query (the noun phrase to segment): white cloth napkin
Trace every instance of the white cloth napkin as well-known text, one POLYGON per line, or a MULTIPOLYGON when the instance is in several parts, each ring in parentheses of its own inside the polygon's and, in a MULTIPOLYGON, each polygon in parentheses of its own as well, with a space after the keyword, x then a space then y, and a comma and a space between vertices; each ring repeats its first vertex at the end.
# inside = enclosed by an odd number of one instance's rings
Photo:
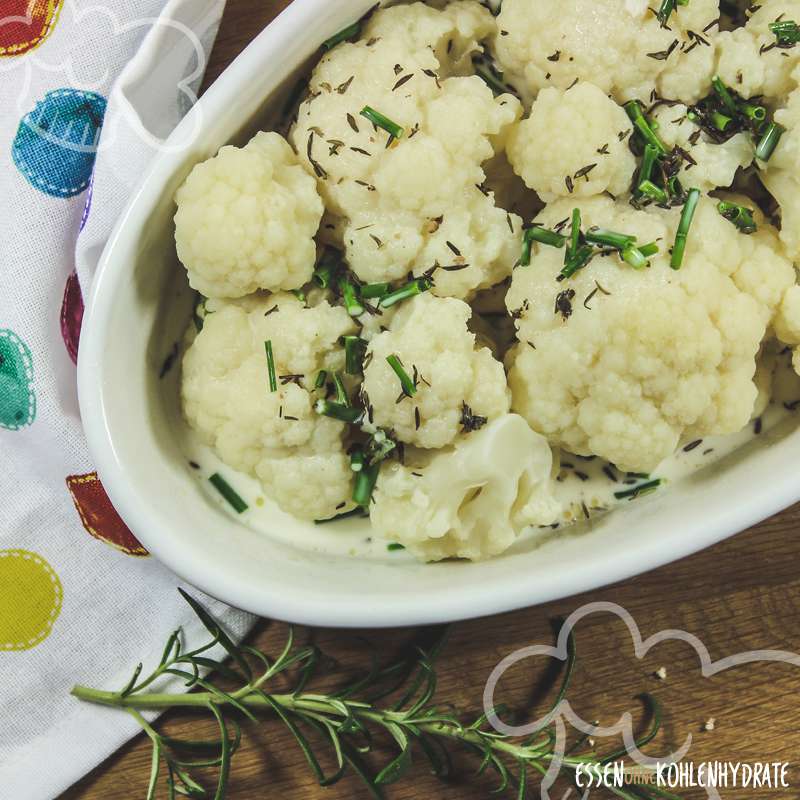
MULTIPOLYGON (((224 0, 3 0, 0 7, 0 439, 0 797, 50 800, 111 753, 138 729, 126 714, 81 704, 68 694, 74 682, 121 689, 136 662, 156 663, 170 631, 183 625, 190 646, 205 641, 206 635, 178 594, 176 577, 146 554, 108 502, 87 452, 77 405, 75 364, 84 295, 89 291, 101 250, 117 217, 160 142, 192 104, 224 6, 224 0)), ((252 621, 248 616, 206 600, 235 636, 241 636, 252 621)))

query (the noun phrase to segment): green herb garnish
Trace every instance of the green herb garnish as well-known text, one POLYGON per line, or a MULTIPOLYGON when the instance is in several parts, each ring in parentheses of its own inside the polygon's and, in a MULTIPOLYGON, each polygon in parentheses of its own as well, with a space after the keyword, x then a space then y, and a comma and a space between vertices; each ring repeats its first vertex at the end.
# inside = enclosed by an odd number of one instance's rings
POLYGON ((654 147, 661 156, 667 155, 667 149, 655 132, 653 125, 645 117, 641 103, 635 99, 626 103, 624 107, 635 128, 644 141, 654 147))
POLYGON ((739 110, 736 102, 728 89, 718 76, 714 76, 712 79, 712 85, 722 104, 730 113, 733 117, 737 114, 739 110))
POLYGON ((350 467, 353 472, 359 472, 363 470, 365 465, 365 456, 363 450, 357 449, 351 453, 350 462, 350 467))
POLYGON ((587 265, 595 254, 595 250, 589 245, 584 245, 579 247, 573 255, 567 262, 558 277, 559 282, 570 278, 587 265))
MULTIPOLYGON (((480 775, 489 772, 498 775, 500 794, 514 784, 514 795, 521 800, 540 794, 534 790, 533 776, 546 775, 555 763, 567 778, 574 778, 577 769, 623 757, 627 750, 599 755, 594 749, 583 751, 586 735, 565 749, 556 742, 563 726, 560 708, 567 696, 577 660, 574 635, 567 637, 563 673, 538 731, 528 738, 514 738, 496 731, 486 713, 470 718, 436 695, 437 679, 436 660, 446 643, 446 628, 426 634, 425 642, 417 639, 398 662, 380 663, 378 647, 372 666, 334 691, 305 689, 319 677, 331 683, 331 676, 318 673, 336 662, 326 658, 315 644, 296 645, 296 632, 289 626, 288 639, 280 654, 268 654, 246 644, 236 645, 210 613, 190 595, 180 592, 209 633, 209 641, 193 651, 184 651, 180 629, 169 637, 159 662, 148 676, 139 665, 121 690, 110 691, 75 685, 71 694, 79 700, 123 711, 134 718, 152 741, 148 798, 153 798, 163 775, 167 796, 190 795, 222 799, 227 796, 233 758, 241 743, 241 719, 266 732, 264 739, 270 742, 269 725, 282 723, 295 739, 318 784, 328 787, 351 775, 363 781, 369 797, 381 798, 383 786, 406 775, 415 757, 425 759, 437 777, 446 778, 461 759, 451 759, 450 748, 458 747, 478 758, 480 775), (207 740, 185 740, 164 734, 142 712, 182 708, 212 720, 218 732, 207 740), (387 739, 394 743, 398 752, 384 768, 372 768, 373 743, 387 739), (178 676, 186 683, 170 693, 158 686, 160 678, 178 676), (208 793, 197 770, 216 769, 215 790, 208 793), (221 646, 230 663, 212 658, 212 649, 221 646), (332 770, 325 772, 322 749, 333 761, 332 770)), ((660 730, 662 716, 659 704, 649 695, 642 696, 651 724, 634 743, 640 748, 651 742, 660 730)), ((680 799, 645 782, 636 785, 635 796, 644 800, 680 799)), ((511 710, 500 704, 491 711, 503 719, 511 710)), ((364 515, 360 508, 337 517, 364 515)), ((341 791, 351 797, 358 794, 355 788, 341 791)), ((628 790, 616 792, 622 797, 634 797, 628 790)))
POLYGON ((579 207, 572 210, 571 220, 570 237, 568 246, 565 252, 565 264, 568 264, 577 252, 580 244, 581 234, 581 213, 579 207))
POLYGON ((689 191, 687 199, 683 209, 674 244, 671 260, 671 265, 672 269, 677 270, 681 268, 683 260, 688 236, 700 197, 700 189, 694 188, 689 191))
POLYGON ((328 375, 327 371, 323 369, 319 371, 315 380, 314 387, 315 389, 319 389, 324 388, 327 382, 328 375))
POLYGON ((384 297, 390 290, 392 286, 388 283, 375 283, 362 286, 360 292, 362 299, 379 299, 384 297))
POLYGON ((432 280, 427 277, 422 277, 411 281, 398 289, 391 292, 384 296, 380 301, 379 305, 383 308, 388 308, 397 303, 425 292, 432 288, 433 284, 432 280))
POLYGON ((731 222, 744 234, 751 234, 757 232, 757 226, 754 219, 752 210, 740 205, 729 202, 722 201, 717 204, 717 209, 722 216, 731 222))
POLYGON ((335 372, 333 377, 335 389, 335 399, 337 403, 349 407, 351 404, 345 388, 341 374, 339 372, 335 372))
POLYGON ((638 187, 640 194, 645 196, 657 203, 664 204, 668 203, 668 196, 664 189, 655 185, 651 180, 641 181, 638 187))
POLYGON ((403 137, 404 133, 404 128, 369 106, 365 106, 359 114, 366 118, 376 126, 388 132, 390 136, 390 140, 399 139, 403 137))
POLYGON ((415 383, 405 370, 399 356, 392 354, 386 358, 386 360, 399 379, 402 387, 403 392, 407 397, 412 397, 418 392, 415 383))
POLYGON ((339 287, 345 307, 349 315, 355 317, 359 316, 365 312, 365 308, 359 299, 356 285, 346 276, 341 276, 338 282, 339 287))
POLYGON ((345 357, 345 373, 353 375, 358 375, 362 373, 364 356, 366 351, 367 343, 365 340, 355 335, 349 335, 344 337, 345 357))
POLYGON ((271 340, 269 340, 264 342, 268 371, 270 392, 275 393, 278 387, 272 344, 271 340))
POLYGON ((318 286, 324 289, 331 288, 334 284, 335 277, 341 265, 340 255, 335 250, 328 248, 323 254, 313 274, 312 279, 318 286))
POLYGON ((219 473, 215 473, 208 479, 211 484, 239 515, 250 508, 247 504, 241 497, 219 473))
POLYGON ((623 260, 635 269, 641 269, 647 266, 647 258, 642 251, 633 245, 631 245, 621 250, 621 256, 623 260))
POLYGON ((655 242, 653 242, 642 246, 638 248, 641 253, 647 258, 649 258, 655 255, 659 252, 659 245, 655 242))
POLYGON ((525 231, 523 239, 523 245, 522 254, 520 261, 520 266, 529 266, 531 262, 531 248, 534 241, 539 243, 558 248, 564 247, 566 241, 566 237, 554 231, 549 230, 539 226, 533 226, 525 231))
POLYGON ((657 148, 649 143, 645 145, 643 157, 634 193, 638 196, 642 195, 641 184, 645 182, 651 182, 651 178, 654 167, 658 159, 659 154, 657 148))
POLYGON ((795 21, 785 20, 787 21, 779 20, 769 24, 770 31, 775 35, 778 46, 784 48, 790 48, 800 42, 800 27, 795 21))
POLYGON ((359 34, 361 27, 361 22, 358 21, 341 30, 325 41, 322 45, 324 49, 329 50, 343 42, 353 38, 359 34))
POLYGON ((404 545, 397 543, 389 543, 387 546, 387 550, 390 552, 401 551, 406 549, 404 545))
POLYGON ((628 490, 613 493, 616 499, 628 499, 632 500, 637 498, 658 488, 662 483, 661 479, 656 479, 639 485, 628 490))
POLYGON ((368 509, 371 501, 373 492, 377 481, 380 469, 380 462, 364 468, 356 473, 356 478, 352 498, 355 503, 364 509, 368 509))
POLYGON ((755 154, 757 159, 766 162, 771 158, 780 139, 786 130, 782 125, 772 122, 766 129, 757 145, 755 154))
POLYGON ((362 412, 360 409, 351 407, 342 403, 321 399, 316 401, 315 408, 316 412, 320 415, 329 417, 345 423, 355 423, 361 418, 362 412))
POLYGON ((585 235, 586 241, 592 243, 606 246, 622 250, 628 247, 636 242, 636 237, 600 228, 590 228, 585 235))

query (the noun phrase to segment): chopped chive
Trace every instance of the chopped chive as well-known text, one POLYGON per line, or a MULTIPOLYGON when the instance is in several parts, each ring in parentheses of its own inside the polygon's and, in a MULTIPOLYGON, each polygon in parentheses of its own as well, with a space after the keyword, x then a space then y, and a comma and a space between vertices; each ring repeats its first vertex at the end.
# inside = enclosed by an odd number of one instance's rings
POLYGON ((398 289, 384 296, 381 300, 379 304, 382 308, 387 308, 397 303, 423 293, 431 288, 433 284, 430 278, 422 277, 411 281, 398 289))
POLYGON ((778 45, 784 47, 791 46, 800 42, 800 27, 795 21, 785 20, 787 21, 779 20, 769 24, 770 31, 775 35, 778 45))
POLYGON ((667 179, 667 188, 670 195, 674 200, 683 200, 684 196, 684 191, 678 176, 674 175, 667 179))
POLYGON ((364 469, 365 463, 365 458, 363 450, 356 450, 351 454, 350 463, 350 467, 353 472, 360 472, 364 469))
POLYGON ((694 188, 689 191, 687 199, 683 209, 674 244, 671 261, 671 268, 677 270, 681 268, 685 251, 688 235, 696 210, 700 197, 700 189, 694 188))
POLYGON ((734 99, 729 90, 718 76, 714 76, 712 79, 712 85, 724 107, 734 116, 736 116, 738 112, 738 108, 734 99))
POLYGON ((382 298, 389 292, 391 287, 389 283, 375 283, 362 286, 360 293, 362 298, 367 299, 382 298))
POLYGON ((527 229, 524 234, 522 255, 520 261, 520 266, 529 266, 531 262, 531 246, 534 241, 547 245, 559 248, 564 247, 566 241, 565 237, 558 233, 539 226, 534 226, 527 229))
MULTIPOLYGON (((648 142, 645 146, 642 162, 638 178, 638 184, 646 181, 650 181, 653 168, 658 158, 658 149, 648 142)), ((642 194, 637 184, 636 193, 642 194)))
POLYGON ((647 259, 640 249, 639 249, 633 245, 631 245, 622 250, 621 255, 624 261, 635 269, 643 269, 647 264, 647 259))
POLYGON ((756 232, 757 226, 754 219, 752 210, 740 205, 733 203, 722 201, 717 204, 717 209, 722 216, 731 222, 744 234, 751 234, 756 232))
POLYGON ((397 448, 397 442, 389 436, 383 430, 379 429, 371 437, 368 448, 370 465, 374 464, 383 460, 392 452, 397 448))
POLYGON ((387 546, 387 550, 390 552, 406 550, 405 546, 399 543, 389 543, 387 546))
POLYGON ((757 159, 765 162, 769 160, 773 153, 779 141, 786 129, 778 123, 772 122, 767 128, 757 146, 755 154, 757 159))
POLYGON ((655 242, 653 242, 639 247, 639 251, 647 258, 649 258, 655 255, 659 252, 659 245, 655 242))
POLYGON ((315 525, 321 525, 331 523, 348 518, 355 517, 365 518, 367 516, 361 507, 356 508, 327 519, 314 520, 315 525))
POLYGON ((362 373, 363 363, 367 344, 365 340, 355 335, 349 335, 344 337, 345 357, 345 370, 347 374, 354 375, 358 375, 362 373))
POLYGON ((662 1, 656 16, 663 27, 666 27, 668 20, 676 6, 676 0, 662 0, 662 1))
POLYGON ((359 34, 361 27, 361 22, 358 21, 341 30, 328 39, 323 44, 323 48, 327 50, 331 49, 340 43, 348 40, 359 34))
POLYGON ((595 253, 594 249, 589 245, 582 245, 570 259, 564 267, 557 280, 562 281, 570 278, 575 274, 586 266, 592 258, 595 253))
POLYGON ((417 388, 414 382, 404 368, 400 359, 395 353, 385 358, 399 379, 404 393, 409 397, 413 397, 417 393, 417 388))
POLYGON ((715 110, 710 113, 710 120, 714 127, 721 132, 724 132, 733 121, 731 117, 715 110))
POLYGON ((667 149, 655 132, 643 112, 642 107, 639 101, 634 100, 626 103, 624 107, 635 128, 646 143, 648 143, 655 147, 659 155, 667 155, 667 149))
POLYGON ((575 208, 572 212, 569 244, 565 252, 565 264, 569 263, 570 259, 575 255, 580 245, 581 225, 581 213, 579 208, 575 208))
POLYGON ((364 313, 365 309, 358 298, 356 286, 346 277, 339 278, 339 287, 345 307, 349 315, 355 317, 359 316, 364 313))
POLYGON ((316 402, 315 407, 317 414, 335 419, 347 423, 354 423, 358 421, 362 413, 360 409, 350 407, 340 403, 321 399, 316 402))
POLYGON ((277 391, 277 380, 272 343, 270 339, 269 341, 265 341, 265 348, 268 370, 270 392, 273 393, 277 391))
POLYGON ((313 273, 312 279, 320 288, 327 289, 333 285, 335 276, 340 264, 340 260, 336 251, 327 248, 313 273))
POLYGON ((351 404, 348 396, 340 373, 336 372, 333 377, 335 388, 335 401, 339 404, 349 407, 351 404))
POLYGON ((632 500, 652 491, 658 488, 662 483, 661 479, 656 479, 627 490, 613 493, 616 499, 628 499, 632 500))
POLYGON ((325 387, 327 381, 328 375, 327 371, 323 369, 318 372, 315 382, 314 387, 316 389, 320 389, 325 387))
POLYGON ((363 116, 378 127, 388 132, 392 139, 399 139, 403 137, 404 133, 404 128, 369 106, 365 106, 360 113, 363 116))
POLYGON ((636 236, 627 235, 604 229, 598 228, 591 228, 585 235, 586 241, 592 243, 609 246, 621 250, 626 248, 636 242, 636 236))
POLYGON ((353 501, 362 508, 368 509, 371 501, 372 496, 378 477, 380 469, 380 462, 361 470, 357 473, 352 497, 353 501))
POLYGON ((654 201, 663 204, 668 202, 668 197, 665 191, 661 188, 657 186, 650 180, 647 180, 640 183, 639 188, 639 192, 654 201))
POLYGON ((741 109, 742 113, 749 119, 758 124, 762 123, 766 120, 767 114, 766 108, 763 106, 759 106, 751 104, 742 104, 741 109))
POLYGON ((231 506, 235 510, 237 514, 241 514, 248 509, 248 505, 241 497, 219 473, 215 473, 209 479, 210 483, 231 506))

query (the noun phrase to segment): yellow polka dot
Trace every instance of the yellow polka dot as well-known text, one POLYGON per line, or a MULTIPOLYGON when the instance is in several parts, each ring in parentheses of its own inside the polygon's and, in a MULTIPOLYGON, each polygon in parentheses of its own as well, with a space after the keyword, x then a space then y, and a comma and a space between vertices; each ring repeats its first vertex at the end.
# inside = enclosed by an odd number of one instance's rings
POLYGON ((33 648, 47 637, 60 613, 62 605, 62 584, 52 568, 41 556, 27 550, 0 550, 0 651, 18 651, 33 648))

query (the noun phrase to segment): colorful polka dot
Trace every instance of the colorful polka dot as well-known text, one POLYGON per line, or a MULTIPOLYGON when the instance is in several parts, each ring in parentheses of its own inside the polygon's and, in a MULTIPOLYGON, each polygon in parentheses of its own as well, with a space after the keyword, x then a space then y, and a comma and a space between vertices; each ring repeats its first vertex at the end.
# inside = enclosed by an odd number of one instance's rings
POLYGON ((0 57, 21 55, 35 48, 45 40, 57 23, 63 0, 1 0, 0 7, 0 57))
POLYGON ((125 524, 113 507, 96 473, 70 476, 65 480, 84 528, 91 536, 112 546, 126 554, 134 556, 145 556, 150 555, 125 524))
POLYGON ((18 430, 33 423, 36 415, 36 397, 33 385, 33 365, 31 353, 26 344, 11 330, 3 329, 0 333, 0 427, 10 430, 18 430))
POLYGON ((62 303, 60 315, 60 326, 63 340, 69 355, 73 362, 77 364, 78 349, 84 309, 82 294, 77 274, 73 272, 69 277, 66 283, 62 303))
POLYGON ((76 196, 88 187, 91 179, 100 133, 106 108, 106 98, 92 92, 68 88, 50 91, 21 121, 12 147, 12 155, 15 165, 32 186, 48 195, 65 198, 76 196))
POLYGON ((61 583, 53 568, 40 556, 28 550, 0 550, 0 651, 21 651, 30 649, 41 643, 50 633, 61 611, 63 592, 61 583))

